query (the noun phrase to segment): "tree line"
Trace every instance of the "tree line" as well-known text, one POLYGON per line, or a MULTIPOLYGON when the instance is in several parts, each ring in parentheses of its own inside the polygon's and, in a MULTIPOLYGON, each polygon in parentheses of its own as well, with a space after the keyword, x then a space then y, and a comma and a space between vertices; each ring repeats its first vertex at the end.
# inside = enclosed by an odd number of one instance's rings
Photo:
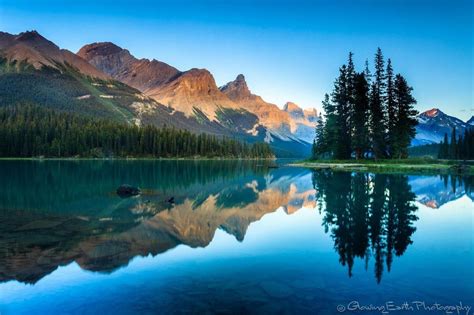
POLYGON ((54 157, 153 157, 157 158, 178 157, 210 157, 245 158, 270 158, 274 156, 272 151, 268 144, 264 143, 249 144, 235 139, 206 134, 194 134, 188 131, 167 127, 160 128, 148 125, 143 127, 134 126, 101 119, 94 119, 68 113, 61 112, 30 105, 19 105, 0 108, 0 157, 33 157, 37 156, 54 157))
POLYGON ((449 134, 445 133, 444 138, 439 145, 438 158, 441 159, 470 160, 474 160, 474 128, 467 129, 463 135, 456 136, 456 128, 453 128, 451 134, 451 138, 448 142, 448 135, 449 134))
POLYGON ((349 53, 348 62, 340 67, 339 74, 334 83, 334 87, 330 95, 326 94, 322 104, 325 113, 321 122, 316 128, 317 135, 313 143, 312 158, 349 159, 353 157, 360 159, 372 157, 377 159, 396 158, 407 158, 410 144, 416 133, 415 127, 417 123, 416 117, 418 113, 413 106, 417 102, 412 95, 412 88, 401 74, 395 75, 390 58, 386 64, 380 47, 375 55, 374 74, 371 74, 367 60, 364 71, 357 73, 353 60, 353 54, 349 53))

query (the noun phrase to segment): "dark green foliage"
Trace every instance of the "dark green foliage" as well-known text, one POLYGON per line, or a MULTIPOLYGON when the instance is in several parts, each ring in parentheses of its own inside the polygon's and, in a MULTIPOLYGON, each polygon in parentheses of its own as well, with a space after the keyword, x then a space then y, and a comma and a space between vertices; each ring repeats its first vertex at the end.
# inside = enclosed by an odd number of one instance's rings
POLYGON ((439 145, 438 158, 443 159, 468 160, 474 160, 474 128, 471 128, 465 131, 464 135, 456 136, 456 130, 457 129, 453 128, 451 136, 451 140, 452 141, 448 142, 448 136, 449 135, 445 134, 444 139, 439 145))
POLYGON ((387 156, 386 135, 386 107, 384 102, 386 94, 386 79, 383 56, 380 48, 378 48, 375 58, 375 67, 374 80, 371 87, 370 98, 370 103, 371 115, 369 116, 370 124, 372 147, 372 151, 375 158, 384 158, 387 156))
POLYGON ((396 140, 397 116, 397 111, 395 101, 395 94, 394 77, 391 59, 388 59, 387 63, 386 74, 387 87, 386 94, 387 116, 388 119, 387 124, 387 145, 388 155, 391 156, 397 155, 395 153, 396 140))
POLYGON ((100 120, 42 108, 37 106, 26 106, 4 107, 0 109, 0 157, 32 157, 36 156, 59 157, 213 157, 246 158, 268 158, 274 156, 268 144, 262 143, 249 144, 232 139, 204 134, 197 135, 188 131, 171 128, 159 128, 152 126, 139 127, 115 122, 108 120, 100 120))
POLYGON ((352 143, 356 159, 364 158, 364 153, 368 151, 370 143, 369 140, 369 126, 367 118, 370 114, 369 109, 369 86, 364 74, 360 73, 355 76, 354 111, 352 119, 353 121, 353 136, 352 143))
POLYGON ((450 146, 449 147, 449 154, 448 158, 452 159, 456 159, 457 155, 457 143, 456 145, 457 139, 456 134, 456 130, 454 127, 452 130, 450 146))
POLYGON ((336 109, 334 105, 330 101, 329 95, 325 93, 325 97, 322 103, 322 106, 325 114, 323 120, 322 118, 316 128, 316 138, 313 144, 313 151, 312 149, 313 157, 311 158, 315 159, 321 157, 333 157, 332 155, 334 151, 334 145, 338 139, 339 129, 336 118, 337 118, 336 109))
POLYGON ((316 130, 317 134, 312 155, 312 159, 330 158, 344 160, 354 157, 358 159, 370 157, 377 159, 395 158, 399 159, 408 157, 408 148, 415 135, 416 118, 417 112, 413 107, 416 102, 411 93, 412 89, 399 73, 394 77, 391 61, 389 59, 386 70, 382 53, 379 47, 375 57, 375 71, 373 77, 370 73, 367 61, 364 73, 356 73, 353 61, 353 53, 349 54, 348 64, 340 67, 339 75, 334 84, 334 88, 330 100, 326 95, 323 105, 325 116, 316 130))
POLYGON ((334 104, 336 111, 336 122, 338 127, 337 140, 334 144, 334 157, 337 159, 348 159, 351 155, 351 135, 352 123, 351 119, 354 107, 354 83, 355 71, 352 58, 353 54, 349 52, 348 65, 341 66, 339 77, 335 80, 334 89, 332 93, 332 103, 334 104))
POLYGON ((438 153, 438 158, 444 159, 449 157, 449 146, 448 137, 447 133, 445 133, 443 141, 441 142, 440 147, 438 153))
POLYGON ((408 148, 412 140, 416 134, 416 129, 417 121, 415 117, 418 113, 413 106, 416 102, 416 101, 411 94, 412 88, 408 84, 404 77, 397 73, 395 80, 395 84, 393 94, 394 94, 394 98, 393 102, 396 109, 393 114, 393 121, 390 121, 389 128, 390 137, 389 140, 389 145, 392 145, 391 152, 392 157, 400 159, 408 157, 408 148), (392 130, 390 132, 390 126, 394 125, 392 130))

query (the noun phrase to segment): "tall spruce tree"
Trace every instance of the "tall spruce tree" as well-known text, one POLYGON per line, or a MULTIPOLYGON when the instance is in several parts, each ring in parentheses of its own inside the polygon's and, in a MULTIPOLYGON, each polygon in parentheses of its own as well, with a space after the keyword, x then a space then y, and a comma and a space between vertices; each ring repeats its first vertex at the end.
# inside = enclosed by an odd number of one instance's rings
POLYGON ((386 74, 386 97, 387 119, 387 147, 388 155, 392 157, 395 153, 396 131, 397 121, 398 117, 397 113, 397 109, 395 105, 394 84, 394 77, 391 59, 388 59, 387 63, 386 74))
MULTIPOLYGON (((364 73, 356 73, 353 61, 353 54, 349 53, 348 63, 340 67, 339 75, 335 81, 330 101, 328 97, 322 102, 326 112, 324 121, 316 130, 318 135, 314 144, 313 157, 317 155, 339 159, 350 159, 353 153, 359 159, 364 157, 366 152, 371 152, 376 159, 391 157, 404 158, 408 156, 408 147, 415 134, 416 118, 417 113, 413 107, 416 102, 412 95, 412 89, 401 75, 394 76, 391 60, 389 59, 386 67, 381 49, 378 48, 375 58, 375 70, 373 76, 366 61, 364 73)), ((454 154, 459 156, 464 149, 464 139, 457 139, 453 142, 459 149, 454 154)))
POLYGON ((356 159, 360 159, 364 157, 364 153, 369 149, 369 132, 367 118, 369 114, 369 87, 364 73, 360 73, 355 75, 354 86, 354 99, 353 130, 352 144, 356 159))
POLYGON ((351 149, 350 136, 351 132, 350 127, 350 107, 348 87, 348 67, 344 64, 340 69, 340 73, 334 84, 334 89, 332 93, 332 103, 334 104, 336 111, 336 119, 338 135, 334 143, 334 157, 337 159, 349 159, 351 155, 351 149))
POLYGON ((313 150, 313 158, 317 158, 332 157, 333 155, 335 144, 337 140, 338 136, 338 128, 336 116, 336 111, 335 106, 331 104, 330 97, 326 92, 322 105, 324 113, 324 117, 320 117, 320 121, 316 127, 316 139, 314 143, 313 150))
POLYGON ((375 67, 374 80, 372 84, 370 96, 370 107, 371 111, 370 120, 370 126, 372 146, 372 150, 375 158, 386 158, 386 125, 385 106, 386 84, 384 61, 382 52, 380 48, 378 48, 375 58, 375 67))
POLYGON ((405 78, 398 73, 395 78, 394 87, 394 104, 397 109, 397 116, 396 123, 394 126, 394 138, 393 157, 400 158, 408 158, 408 147, 410 146, 411 140, 415 137, 417 121, 416 116, 418 113, 412 106, 417 103, 411 93, 413 89, 408 84, 405 78))
POLYGON ((449 150, 449 159, 456 159, 457 144, 456 141, 457 137, 456 136, 456 129, 455 127, 452 129, 451 138, 449 150))
POLYGON ((448 136, 445 132, 443 140, 440 145, 440 149, 438 154, 438 158, 441 159, 447 159, 449 155, 449 149, 448 136))
POLYGON ((365 65, 364 72, 365 78, 369 87, 371 86, 372 80, 372 75, 370 71, 368 59, 365 60, 365 65))
POLYGON ((352 137, 354 125, 354 120, 355 94, 355 78, 357 74, 355 68, 353 57, 354 53, 350 52, 348 57, 348 61, 346 79, 346 101, 345 116, 347 120, 347 129, 345 135, 347 138, 345 142, 346 152, 345 152, 347 160, 351 157, 353 150, 352 137))

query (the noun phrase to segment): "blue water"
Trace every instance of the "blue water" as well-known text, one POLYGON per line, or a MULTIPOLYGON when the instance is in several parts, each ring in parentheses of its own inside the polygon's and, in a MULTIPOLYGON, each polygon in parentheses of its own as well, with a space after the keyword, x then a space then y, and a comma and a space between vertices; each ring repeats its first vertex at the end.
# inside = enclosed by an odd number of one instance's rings
POLYGON ((472 314, 474 305, 473 197, 473 177, 385 175, 318 172, 292 167, 269 168, 260 162, 118 161, 1 161, 0 166, 2 185, 0 192, 0 314, 149 314, 158 313, 329 314, 348 313, 371 314, 397 314, 446 314, 446 310, 434 311, 427 310, 437 302, 438 308, 462 306, 458 314, 472 314), (115 194, 115 188, 124 183, 140 186, 143 195, 122 199, 115 194), (406 311, 387 310, 387 308, 412 307, 406 311), (174 204, 166 201, 174 196, 174 204))

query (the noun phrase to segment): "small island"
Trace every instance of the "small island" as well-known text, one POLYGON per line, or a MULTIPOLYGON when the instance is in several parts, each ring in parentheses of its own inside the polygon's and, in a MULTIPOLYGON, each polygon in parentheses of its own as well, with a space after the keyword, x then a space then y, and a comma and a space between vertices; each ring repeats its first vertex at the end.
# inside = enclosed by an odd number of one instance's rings
MULTIPOLYGON (((364 71, 357 73, 353 60, 353 54, 349 53, 348 62, 340 67, 338 76, 335 81, 333 90, 330 95, 326 94, 322 105, 325 113, 316 129, 316 138, 314 139, 311 158, 292 165, 321 169, 341 170, 346 171, 404 173, 435 173, 470 174, 474 173, 474 133, 471 128, 463 134, 457 136, 454 128, 449 142, 447 133, 440 144, 431 144, 426 146, 426 151, 436 152, 436 156, 414 158, 410 156, 410 145, 416 134, 417 118, 418 111, 414 109, 416 101, 412 94, 413 89, 402 75, 394 73, 391 58, 386 63, 379 47, 374 58, 374 74, 371 73, 367 60, 364 71)), ((417 152, 423 152, 423 146, 417 148, 417 152)))

